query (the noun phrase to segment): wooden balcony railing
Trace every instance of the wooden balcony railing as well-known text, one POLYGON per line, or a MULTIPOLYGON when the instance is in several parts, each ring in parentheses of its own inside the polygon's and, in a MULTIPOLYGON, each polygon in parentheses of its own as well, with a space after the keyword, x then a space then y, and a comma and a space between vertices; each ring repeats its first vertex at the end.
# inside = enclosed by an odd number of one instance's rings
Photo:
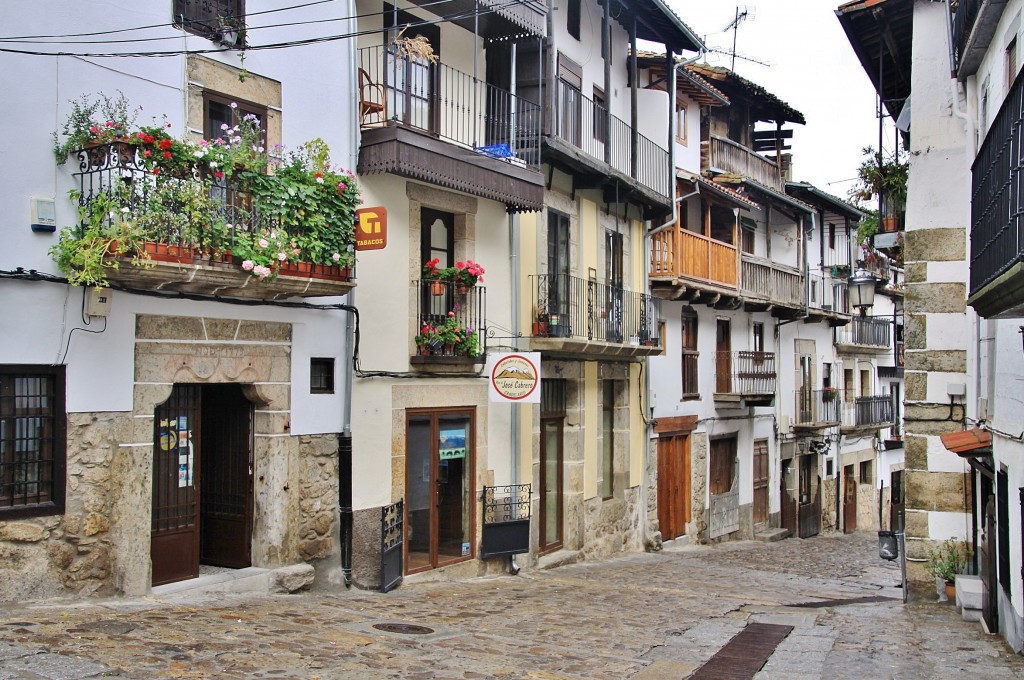
POLYGON ((766 260, 742 255, 741 288, 743 293, 770 301, 775 304, 791 307, 802 307, 805 299, 803 277, 798 271, 782 267, 766 260))
POLYGON ((768 352, 740 351, 725 352, 719 351, 716 355, 716 393, 742 395, 773 395, 776 387, 776 371, 775 354, 768 352))
POLYGON ((675 276, 702 280, 735 288, 737 284, 737 251, 736 247, 684 229, 679 228, 665 230, 652 236, 652 251, 651 276, 675 276))
POLYGON ((747 177, 773 189, 784 192, 784 185, 780 171, 776 163, 756 153, 748 148, 729 139, 712 135, 709 141, 701 144, 708 144, 709 157, 708 161, 713 168, 747 177))

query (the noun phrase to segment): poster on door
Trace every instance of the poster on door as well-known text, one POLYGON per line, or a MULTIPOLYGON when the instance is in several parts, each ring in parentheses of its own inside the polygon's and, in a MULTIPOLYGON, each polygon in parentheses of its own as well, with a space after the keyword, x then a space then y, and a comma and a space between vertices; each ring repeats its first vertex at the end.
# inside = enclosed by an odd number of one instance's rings
POLYGON ((180 416, 176 418, 163 419, 160 421, 159 444, 161 450, 169 455, 177 455, 177 475, 179 488, 193 487, 193 469, 194 459, 191 432, 188 428, 188 416, 180 416))
POLYGON ((466 456, 466 432, 465 428, 454 428, 452 429, 441 429, 439 435, 439 460, 443 460, 464 459, 466 456))

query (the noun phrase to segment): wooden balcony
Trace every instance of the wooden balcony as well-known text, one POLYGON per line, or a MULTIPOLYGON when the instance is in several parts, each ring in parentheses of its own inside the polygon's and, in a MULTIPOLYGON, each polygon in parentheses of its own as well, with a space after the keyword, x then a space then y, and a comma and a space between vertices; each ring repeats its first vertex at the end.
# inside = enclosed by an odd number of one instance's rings
POLYGON ((736 295, 738 291, 738 256, 736 247, 678 227, 653 234, 650 276, 653 292, 661 297, 675 298, 685 293, 687 289, 736 295))
POLYGON ((782 193, 786 192, 781 173, 777 164, 744 146, 726 138, 712 135, 708 141, 702 141, 702 170, 712 169, 749 178, 759 183, 782 193))
POLYGON ((783 318, 792 318, 805 309, 804 277, 798 270, 743 254, 741 262, 741 291, 747 311, 771 311, 773 315, 783 318))

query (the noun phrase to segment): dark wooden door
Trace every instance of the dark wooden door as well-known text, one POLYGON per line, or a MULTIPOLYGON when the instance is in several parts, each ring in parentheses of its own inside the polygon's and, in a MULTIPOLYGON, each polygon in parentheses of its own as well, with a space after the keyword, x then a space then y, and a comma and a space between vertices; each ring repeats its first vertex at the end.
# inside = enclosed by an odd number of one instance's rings
POLYGON ((237 384, 203 385, 202 396, 200 440, 204 446, 199 478, 203 481, 200 496, 200 563, 233 568, 251 567, 252 495, 252 407, 237 384))
POLYGON ((857 526, 857 480, 854 475, 854 466, 844 466, 844 494, 843 499, 844 507, 843 511, 844 519, 844 533, 850 533, 856 530, 857 526))
MULTIPOLYGON (((996 540, 996 501, 995 496, 990 494, 981 498, 984 505, 984 535, 980 543, 979 566, 982 585, 982 617, 989 633, 996 633, 998 629, 998 594, 996 540)), ((991 490, 991 482, 987 486, 991 490)))
POLYGON ((201 442, 194 436, 201 428, 200 385, 175 385, 168 400, 156 408, 154 416, 154 429, 151 536, 152 586, 198 577, 199 569, 199 487, 196 473, 201 463, 201 442))
POLYGON ((755 524, 763 524, 768 522, 769 496, 768 490, 769 474, 769 465, 768 444, 767 440, 758 440, 754 441, 753 462, 753 520, 755 524))
POLYGON ((731 350, 731 325, 729 319, 718 319, 716 327, 716 393, 732 393, 731 350))
POLYGON ((691 520, 690 495, 691 491, 690 480, 689 439, 688 435, 671 435, 658 438, 658 511, 659 527, 664 540, 670 540, 686 534, 686 524, 691 520))

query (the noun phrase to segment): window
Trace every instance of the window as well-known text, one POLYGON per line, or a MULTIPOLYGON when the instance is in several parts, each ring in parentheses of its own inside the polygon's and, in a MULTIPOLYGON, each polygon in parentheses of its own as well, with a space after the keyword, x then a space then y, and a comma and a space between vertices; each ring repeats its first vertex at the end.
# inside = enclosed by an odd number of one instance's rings
POLYGON ((710 237, 720 242, 730 244, 734 244, 735 221, 735 216, 732 210, 723 206, 712 203, 710 207, 710 237))
POLYGON ((598 480, 599 494, 603 499, 610 499, 613 495, 614 456, 615 449, 614 442, 615 398, 616 389, 615 381, 611 380, 604 380, 602 387, 602 457, 598 480))
POLYGON ((681 316, 681 335, 682 395, 683 399, 691 399, 699 397, 698 368, 698 359, 699 353, 697 349, 698 319, 696 312, 689 308, 683 308, 681 316))
POLYGON ((676 114, 676 140, 685 147, 687 144, 687 119, 686 115, 687 111, 685 104, 680 104, 676 114))
POLYGON ((873 461, 862 461, 859 466, 859 480, 861 484, 872 484, 873 480, 873 474, 872 470, 873 466, 873 461))
POLYGON ((764 346, 764 324, 761 322, 753 322, 753 351, 757 353, 762 353, 765 351, 764 346))
POLYGON ((334 370, 335 362, 334 358, 311 358, 310 363, 310 390, 311 394, 334 394, 334 370))
POLYGON ((580 40, 581 35, 580 31, 581 23, 581 0, 567 0, 567 31, 575 40, 580 40))
POLYGON ((832 386, 832 363, 824 362, 822 366, 822 388, 828 388, 832 386))
POLYGON ((732 438, 711 440, 710 461, 710 494, 715 495, 729 492, 732 488, 735 469, 736 439, 732 438))
POLYGON ((64 510, 66 450, 65 375, 64 366, 0 366, 0 519, 18 516, 58 514, 64 510))
POLYGON ((834 251, 836 240, 836 227, 834 223, 828 223, 828 248, 834 251))
POLYGON ((1017 74, 1018 65, 1017 62, 1017 39, 1016 35, 1007 46, 1005 53, 1006 79, 1007 91, 1008 93, 1011 89, 1017 74))
POLYGON ((547 267, 547 311, 550 323, 558 328, 549 328, 549 334, 561 337, 568 333, 568 319, 570 284, 569 276, 570 268, 570 221, 567 215, 549 210, 547 249, 548 260, 547 267))
POLYGON ((237 124, 247 115, 255 116, 265 131, 267 118, 267 111, 266 107, 248 102, 240 102, 224 95, 212 92, 204 92, 204 137, 209 140, 225 137, 225 130, 237 124))
POLYGON ((174 0, 172 22, 188 32, 203 36, 230 46, 239 46, 244 45, 245 0, 174 0))
POLYGON ((608 115, 606 105, 605 92, 600 88, 595 86, 593 89, 593 118, 592 122, 594 139, 603 143, 608 141, 608 115))
POLYGON ((834 476, 834 461, 831 459, 826 459, 826 478, 830 478, 834 476))

